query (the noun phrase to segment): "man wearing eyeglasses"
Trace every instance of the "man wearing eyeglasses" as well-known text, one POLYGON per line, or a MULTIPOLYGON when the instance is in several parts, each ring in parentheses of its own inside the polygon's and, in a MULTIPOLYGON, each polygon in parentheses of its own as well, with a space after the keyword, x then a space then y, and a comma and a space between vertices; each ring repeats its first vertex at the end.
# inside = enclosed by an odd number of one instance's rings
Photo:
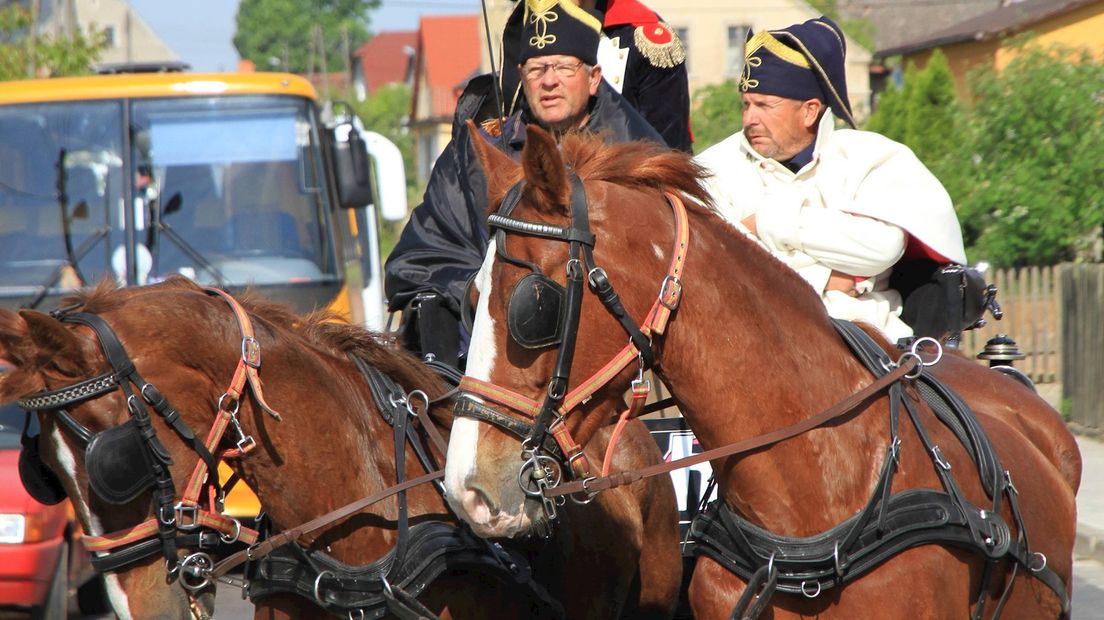
POLYGON ((436 161, 422 203, 415 208, 385 266, 385 289, 391 311, 403 310, 402 344, 424 356, 462 367, 467 335, 461 328, 460 318, 470 278, 479 270, 487 248, 488 234, 485 223, 487 202, 486 181, 470 142, 474 139, 488 140, 517 159, 524 144, 526 126, 536 124, 559 136, 572 131, 594 132, 610 143, 643 139, 663 144, 663 139, 643 117, 602 79, 602 70, 596 60, 602 21, 570 0, 526 0, 526 20, 520 36, 512 43, 518 46, 518 66, 507 69, 517 71, 527 104, 504 119, 493 117, 482 123, 474 138, 464 121, 488 116, 484 107, 493 103, 485 96, 473 96, 470 86, 458 103, 451 141, 436 161))
MULTIPOLYGON (((656 130, 671 148, 691 152, 690 103, 685 48, 675 31, 654 12, 638 0, 574 0, 573 4, 598 11, 602 16, 602 30, 598 45, 597 58, 603 69, 603 78, 637 110, 656 130)), ((504 65, 509 66, 517 64, 517 47, 505 42, 517 39, 531 14, 527 4, 520 1, 507 20, 503 34, 504 65)), ((500 77, 507 113, 526 104, 518 74, 504 71, 500 77)))

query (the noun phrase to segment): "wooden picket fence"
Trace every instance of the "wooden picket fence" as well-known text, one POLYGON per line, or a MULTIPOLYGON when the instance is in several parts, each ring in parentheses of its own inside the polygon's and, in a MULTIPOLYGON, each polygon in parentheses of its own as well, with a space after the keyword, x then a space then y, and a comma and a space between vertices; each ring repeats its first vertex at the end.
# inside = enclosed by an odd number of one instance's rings
POLYGON ((1088 429, 1104 430, 1104 264, 1077 264, 1065 266, 1061 273, 1060 291, 1063 312, 1062 337, 1063 362, 1062 367, 1062 409, 1070 421, 1088 429))
POLYGON ((990 270, 985 279, 998 287, 997 300, 1004 312, 1004 318, 998 321, 986 313, 987 325, 964 333, 960 349, 972 357, 981 352, 990 338, 1002 333, 1015 340, 1025 359, 1014 362, 1014 366, 1024 372, 1037 384, 1046 384, 1060 381, 1062 377, 1061 295, 1062 279, 1060 275, 1069 265, 990 270))

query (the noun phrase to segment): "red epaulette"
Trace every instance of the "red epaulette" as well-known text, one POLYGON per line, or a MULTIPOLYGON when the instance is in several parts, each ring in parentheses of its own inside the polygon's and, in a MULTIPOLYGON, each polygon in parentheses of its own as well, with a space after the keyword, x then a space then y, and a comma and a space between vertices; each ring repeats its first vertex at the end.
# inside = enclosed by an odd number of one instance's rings
POLYGON ((654 66, 665 68, 673 67, 685 61, 685 51, 681 41, 669 25, 661 21, 656 13, 636 0, 609 0, 603 23, 605 28, 627 24, 635 26, 633 42, 642 55, 654 66))

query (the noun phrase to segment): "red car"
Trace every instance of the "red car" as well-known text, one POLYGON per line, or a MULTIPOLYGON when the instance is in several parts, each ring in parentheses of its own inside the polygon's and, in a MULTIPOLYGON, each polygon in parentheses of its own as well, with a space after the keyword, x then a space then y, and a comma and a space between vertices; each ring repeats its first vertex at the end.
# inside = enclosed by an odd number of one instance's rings
POLYGON ((16 608, 30 611, 33 618, 66 618, 71 589, 76 588, 80 610, 85 613, 102 613, 109 610, 102 579, 92 570, 87 553, 80 541, 81 528, 74 518, 72 507, 68 500, 52 506, 41 504, 27 494, 19 478, 18 461, 24 413, 12 405, 0 406, 0 608, 16 608))

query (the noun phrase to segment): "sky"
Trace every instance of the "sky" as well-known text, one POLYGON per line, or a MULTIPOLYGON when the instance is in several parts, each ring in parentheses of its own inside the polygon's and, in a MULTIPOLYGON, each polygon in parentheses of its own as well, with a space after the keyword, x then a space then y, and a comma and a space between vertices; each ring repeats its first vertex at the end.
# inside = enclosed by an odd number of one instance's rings
MULTIPOLYGON (((231 71, 237 68, 238 55, 232 44, 238 0, 191 0, 187 2, 166 2, 162 0, 130 0, 131 5, 139 15, 172 50, 180 60, 191 65, 193 71, 231 71)), ((378 8, 370 13, 372 31, 416 30, 420 15, 438 14, 477 13, 480 8, 480 0, 383 0, 378 8)))

